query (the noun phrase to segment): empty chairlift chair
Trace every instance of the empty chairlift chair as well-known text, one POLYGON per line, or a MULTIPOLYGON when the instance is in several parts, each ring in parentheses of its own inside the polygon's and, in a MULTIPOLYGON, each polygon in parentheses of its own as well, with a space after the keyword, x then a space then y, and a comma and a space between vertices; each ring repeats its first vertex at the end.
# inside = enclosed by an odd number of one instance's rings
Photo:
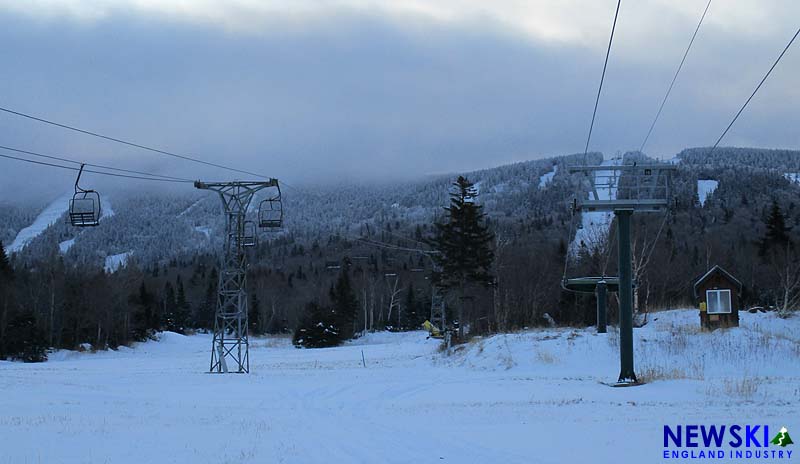
POLYGON ((276 183, 274 192, 260 203, 258 217, 258 226, 261 228, 278 228, 282 227, 283 213, 280 187, 276 183))
POLYGON ((253 247, 257 245, 257 241, 256 224, 252 221, 245 221, 243 224, 242 236, 240 238, 240 242, 242 247, 253 247))
POLYGON ((69 210, 69 220, 71 225, 77 227, 91 227, 98 226, 101 213, 101 206, 99 193, 93 190, 87 190, 83 189, 78 185, 84 168, 82 164, 77 178, 75 182, 75 192, 73 197, 70 201, 69 210))

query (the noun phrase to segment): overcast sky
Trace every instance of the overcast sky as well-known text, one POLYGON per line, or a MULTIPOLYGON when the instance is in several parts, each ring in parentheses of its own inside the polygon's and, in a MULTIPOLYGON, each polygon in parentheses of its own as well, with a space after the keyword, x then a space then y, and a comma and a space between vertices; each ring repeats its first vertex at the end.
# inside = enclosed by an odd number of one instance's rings
MULTIPOLYGON (((302 183, 320 179, 363 178, 379 181, 428 173, 461 171, 583 150, 616 2, 612 0, 339 0, 24 0, 0 0, 3 71, 0 75, 0 105, 161 148, 302 183)), ((711 145, 798 27, 800 3, 795 0, 715 0, 646 151, 652 155, 670 157, 684 147, 711 145)), ((623 0, 591 148, 609 154, 639 148, 707 0, 623 0)), ((0 113, 0 144, 197 179, 244 177, 164 158, 0 113)), ((723 145, 800 148, 800 49, 796 43, 728 136, 723 145)), ((17 161, 0 160, 5 185, 31 185, 30 177, 47 173, 43 168, 21 168, 17 161)), ((46 176, 61 183, 71 175, 46 176)))

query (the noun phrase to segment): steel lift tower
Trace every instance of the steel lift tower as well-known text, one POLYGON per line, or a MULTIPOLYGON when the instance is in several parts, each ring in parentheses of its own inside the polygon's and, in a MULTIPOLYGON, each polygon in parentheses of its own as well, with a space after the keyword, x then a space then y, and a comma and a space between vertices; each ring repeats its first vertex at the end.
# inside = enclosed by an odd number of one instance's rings
MULTIPOLYGON (((599 285, 598 301, 604 300, 607 284, 618 284, 619 307, 620 373, 617 385, 621 386, 638 384, 634 369, 633 328, 633 294, 631 240, 631 216, 635 213, 659 213, 666 214, 672 200, 671 187, 672 172, 676 170, 676 166, 663 164, 639 165, 635 164, 628 165, 574 166, 569 168, 570 173, 582 173, 589 188, 589 198, 574 198, 572 207, 574 212, 592 212, 596 211, 613 212, 617 220, 618 254, 619 277, 612 279, 587 277, 574 279, 565 279, 564 288, 577 291, 595 291, 595 285, 599 285)), ((598 328, 605 327, 605 303, 598 306, 598 328)))
POLYGON ((239 181, 229 182, 194 182, 195 188, 216 191, 220 196, 226 216, 226 241, 220 269, 210 368, 210 373, 226 373, 230 372, 249 373, 248 310, 248 300, 246 290, 247 266, 245 248, 256 244, 254 223, 246 220, 246 214, 255 193, 263 189, 273 188, 279 193, 262 202, 259 212, 259 227, 280 227, 280 218, 282 214, 280 206, 280 194, 277 178, 262 182, 239 181))

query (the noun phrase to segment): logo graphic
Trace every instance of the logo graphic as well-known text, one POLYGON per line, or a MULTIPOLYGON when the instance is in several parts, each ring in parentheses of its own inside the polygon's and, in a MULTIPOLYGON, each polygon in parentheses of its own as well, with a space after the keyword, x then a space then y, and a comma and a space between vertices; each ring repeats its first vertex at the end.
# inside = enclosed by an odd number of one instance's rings
POLYGON ((663 434, 663 448, 661 452, 663 460, 680 460, 684 463, 688 460, 724 459, 737 460, 737 462, 768 459, 772 462, 776 460, 791 460, 794 451, 790 445, 794 444, 785 425, 775 436, 771 433, 767 424, 735 424, 692 424, 664 425, 663 434))
POLYGON ((786 427, 782 427, 779 432, 770 442, 771 444, 780 446, 781 447, 786 447, 787 445, 794 444, 790 436, 786 427))

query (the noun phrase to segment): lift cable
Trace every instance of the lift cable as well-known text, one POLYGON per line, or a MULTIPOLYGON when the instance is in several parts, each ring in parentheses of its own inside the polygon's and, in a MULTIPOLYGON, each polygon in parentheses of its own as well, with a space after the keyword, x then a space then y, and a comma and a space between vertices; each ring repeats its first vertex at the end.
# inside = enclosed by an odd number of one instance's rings
MULTIPOLYGON (((186 183, 193 182, 195 181, 181 180, 175 180, 163 178, 138 176, 122 174, 112 173, 109 172, 84 169, 83 172, 88 172, 102 175, 132 179, 156 181, 178 183, 186 183)), ((63 169, 75 171, 80 171, 80 168, 58 164, 34 160, 8 155, 0 154, 0 157, 15 160, 41 165, 60 168, 63 169)))
MULTIPOLYGON (((607 69, 608 62, 612 45, 620 8, 622 0, 618 0, 616 7, 614 18, 610 35, 602 72, 592 116, 589 130, 586 142, 583 158, 583 164, 585 165, 597 111, 607 69)), ((562 288, 567 291, 573 292, 566 287, 566 281, 570 257, 570 246, 568 244, 564 259, 564 266, 562 280, 562 288)), ((572 239, 572 231, 575 226, 575 220, 576 214, 574 210, 571 213, 569 229, 568 230, 569 238, 572 239)))
POLYGON ((643 153, 644 148, 660 116, 680 73, 697 35, 710 7, 712 0, 708 0, 707 4, 705 8, 682 58, 669 86, 652 123, 640 147, 639 152, 643 153))
POLYGON ((293 185, 289 184, 283 180, 279 180, 281 185, 295 191, 295 192, 309 196, 326 202, 330 202, 330 198, 325 197, 322 195, 304 188, 297 187, 293 185))
POLYGON ((129 141, 105 135, 73 126, 61 123, 17 111, 4 107, 0 107, 0 111, 69 130, 137 148, 201 164, 231 171, 255 176, 263 178, 270 178, 269 176, 230 167, 171 152, 154 148, 129 141))
POLYGON ((380 233, 385 233, 396 238, 410 242, 412 242, 416 244, 425 246, 430 248, 430 244, 423 241, 418 240, 399 234, 386 230, 381 230, 380 233))
POLYGON ((600 82, 597 94, 591 121, 584 152, 584 165, 587 155, 596 115, 602 90, 607 67, 614 35, 616 25, 621 2, 621 0, 618 0, 611 32, 604 64, 600 82))
POLYGON ((713 153, 719 144, 749 103, 759 90, 785 54, 791 46, 800 33, 800 27, 794 34, 786 46, 769 69, 752 93, 735 115, 732 120, 717 140, 709 152, 709 155, 713 153))
POLYGON ((162 178, 166 180, 172 180, 186 182, 194 182, 190 179, 188 179, 158 174, 153 174, 145 172, 125 169, 102 165, 83 162, 61 157, 43 154, 26 150, 0 145, 0 149, 33 156, 49 159, 77 164, 115 171, 152 177, 157 178, 162 178))
POLYGON ((386 243, 374 240, 357 237, 350 237, 354 240, 360 242, 364 244, 371 245, 376 247, 394 250, 398 251, 402 251, 420 253, 428 255, 436 254, 440 254, 440 252, 435 250, 427 250, 404 247, 386 243))
POLYGON ((574 210, 570 213, 570 224, 568 230, 568 238, 571 242, 566 245, 564 260, 563 272, 561 282, 561 288, 566 291, 570 293, 579 293, 575 291, 568 288, 566 284, 567 280, 567 275, 569 268, 569 263, 571 252, 571 244, 573 240, 577 239, 577 229, 574 229, 575 225, 576 214, 574 210), (574 239, 571 234, 573 229, 576 230, 575 237, 574 239))

